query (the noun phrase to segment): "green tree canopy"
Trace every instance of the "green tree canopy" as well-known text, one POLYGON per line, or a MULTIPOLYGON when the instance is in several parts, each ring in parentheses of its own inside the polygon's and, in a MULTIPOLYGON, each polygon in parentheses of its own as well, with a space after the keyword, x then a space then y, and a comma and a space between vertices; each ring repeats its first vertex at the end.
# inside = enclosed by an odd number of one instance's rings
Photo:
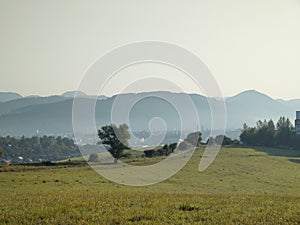
POLYGON ((241 141, 245 144, 249 145, 258 146, 273 146, 280 147, 284 146, 287 147, 291 147, 295 149, 300 149, 300 136, 295 134, 293 126, 289 119, 281 116, 276 124, 276 128, 273 120, 265 121, 267 120, 262 121, 260 120, 256 123, 256 127, 248 127, 245 123, 243 126, 242 132, 240 136, 241 141))
POLYGON ((280 145, 289 145, 289 143, 290 143, 293 130, 293 127, 289 119, 284 117, 280 117, 280 118, 277 123, 277 144, 280 145))
POLYGON ((98 130, 98 135, 101 140, 100 143, 107 146, 107 148, 111 155, 117 160, 120 158, 125 148, 126 149, 130 149, 128 146, 128 140, 130 139, 130 135, 128 131, 129 128, 127 124, 121 124, 118 128, 116 125, 112 124, 111 125, 107 125, 100 128, 102 129, 98 130))
POLYGON ((12 160, 11 163, 19 163, 18 157, 23 157, 25 163, 31 162, 48 161, 55 161, 69 158, 70 157, 77 157, 81 156, 79 149, 72 139, 64 137, 54 137, 50 136, 36 137, 25 137, 17 138, 8 136, 6 137, 0 137, 0 147, 3 151, 3 158, 7 160, 12 160))

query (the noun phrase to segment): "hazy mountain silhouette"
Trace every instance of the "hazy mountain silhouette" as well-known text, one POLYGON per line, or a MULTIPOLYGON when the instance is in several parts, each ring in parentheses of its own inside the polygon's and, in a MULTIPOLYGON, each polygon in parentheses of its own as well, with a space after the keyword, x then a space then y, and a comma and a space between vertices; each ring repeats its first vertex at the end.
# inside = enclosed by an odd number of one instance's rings
MULTIPOLYGON (((36 135, 36 131, 39 130, 39 134, 56 135, 72 135, 72 108, 73 100, 69 94, 62 96, 34 97, 17 99, 0 104, 0 135, 29 136, 36 135)), ((294 120, 296 110, 300 110, 300 100, 276 100, 264 94, 253 90, 240 93, 237 95, 225 99, 227 110, 227 128, 232 129, 240 129, 245 121, 248 125, 253 125, 258 119, 273 119, 277 121, 278 117, 283 116, 289 117, 292 120, 294 120)), ((130 125, 133 130, 148 130, 151 119, 157 117, 161 117, 165 122, 169 130, 180 129, 180 116, 174 107, 166 101, 153 96, 145 98, 150 93, 140 93, 136 94, 123 94, 121 99, 124 107, 129 104, 134 97, 138 97, 142 100, 138 102, 131 108, 129 119, 130 125)), ((97 99, 95 111, 97 127, 111 123, 111 110, 118 95, 104 99, 97 99)), ((209 128, 211 119, 210 108, 206 97, 196 94, 189 94, 197 109, 201 125, 205 128, 209 128)), ((183 93, 159 92, 159 96, 167 98, 176 98, 178 102, 182 102, 186 100, 183 93)), ((94 96, 81 95, 80 101, 87 107, 87 104, 95 101, 94 96)), ((120 110, 114 113, 115 119, 121 122, 124 115, 124 111, 120 110)), ((82 130, 86 132, 86 118, 82 118, 82 130)), ((191 119, 187 119, 187 123, 196 123, 191 119)), ((221 101, 216 99, 211 99, 214 101, 221 101)))
POLYGON ((62 97, 73 98, 76 96, 77 97, 83 98, 96 99, 94 98, 101 99, 106 99, 107 97, 103 95, 97 96, 88 95, 81 91, 69 91, 67 92, 66 92, 61 95, 62 97))
POLYGON ((9 101, 2 103, 0 103, 0 115, 12 113, 16 110, 25 107, 35 105, 44 104, 48 104, 66 100, 71 98, 65 98, 67 97, 57 96, 42 97, 36 96, 29 96, 31 97, 26 97, 9 101))
MULTIPOLYGON (((300 99, 293 99, 291 100, 286 100, 288 101, 282 100, 276 100, 288 106, 295 108, 299 107, 300 104, 300 99)), ((300 110, 299 108, 297 109, 300 110)))
POLYGON ((262 93, 258 92, 254 90, 250 90, 238 94, 232 97, 226 99, 226 103, 228 118, 228 128, 234 128, 239 127, 243 121, 253 125, 257 120, 262 119, 271 119, 277 120, 277 118, 281 116, 285 116, 293 119, 295 115, 295 110, 300 109, 300 104, 289 105, 287 102, 275 100, 268 96, 262 93))
POLYGON ((7 92, 0 92, 0 102, 5 102, 16 99, 22 98, 22 95, 18 94, 19 93, 7 92))
MULTIPOLYGON (((11 100, 6 101, 4 102, 0 102, 0 116, 6 114, 13 113, 17 113, 16 109, 17 110, 28 106, 43 104, 49 104, 67 100, 68 99, 73 99, 74 95, 84 98, 89 98, 93 99, 95 98, 100 99, 104 99, 107 97, 105 96, 89 96, 82 92, 76 91, 68 91, 70 92, 66 92, 61 95, 57 95, 49 96, 45 97, 35 96, 22 97, 11 100)), ((0 91, 0 95, 1 97, 1 93, 0 91)))
POLYGON ((84 93, 85 92, 79 91, 68 91, 64 93, 60 96, 66 97, 70 97, 73 98, 76 94, 76 97, 87 97, 89 96, 84 93))

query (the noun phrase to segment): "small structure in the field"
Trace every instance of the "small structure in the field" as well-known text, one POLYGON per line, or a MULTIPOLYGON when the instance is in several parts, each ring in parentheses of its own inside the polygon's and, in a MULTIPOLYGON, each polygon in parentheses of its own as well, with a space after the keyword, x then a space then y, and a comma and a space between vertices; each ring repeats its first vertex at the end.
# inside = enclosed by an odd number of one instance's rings
POLYGON ((296 114, 295 126, 295 130, 297 135, 300 135, 300 111, 297 111, 296 114))

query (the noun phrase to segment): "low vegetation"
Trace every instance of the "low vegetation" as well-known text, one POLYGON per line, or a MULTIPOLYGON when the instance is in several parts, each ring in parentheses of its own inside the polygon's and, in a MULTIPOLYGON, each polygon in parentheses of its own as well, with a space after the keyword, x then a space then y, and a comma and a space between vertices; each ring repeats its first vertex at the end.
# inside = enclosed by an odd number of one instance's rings
MULTIPOLYGON (((203 172, 198 171, 199 162, 203 153, 203 148, 197 149, 188 164, 174 176, 161 183, 144 187, 131 187, 113 183, 98 175, 95 171, 85 164, 75 164, 71 161, 63 164, 42 165, 34 167, 27 165, 1 165, 0 180, 0 224, 223 224, 300 224, 300 151, 292 150, 260 147, 254 148, 227 147, 222 149, 216 159, 208 169, 203 172)), ((136 164, 145 165, 149 161, 153 162, 157 158, 144 158, 136 164)), ((130 159, 133 164, 138 159, 130 159)))
POLYGON ((167 144, 163 145, 165 146, 160 146, 156 148, 152 149, 146 150, 144 152, 145 157, 151 157, 149 158, 160 156, 168 156, 175 151, 176 147, 177 147, 177 143, 173 143, 169 145, 167 144))

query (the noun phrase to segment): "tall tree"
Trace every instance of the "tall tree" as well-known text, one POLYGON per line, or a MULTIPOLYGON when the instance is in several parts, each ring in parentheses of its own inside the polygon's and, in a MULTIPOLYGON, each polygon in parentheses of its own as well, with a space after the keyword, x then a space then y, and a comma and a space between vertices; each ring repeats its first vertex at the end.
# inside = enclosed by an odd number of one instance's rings
POLYGON ((130 137, 130 135, 128 131, 128 125, 126 124, 121 124, 118 128, 116 125, 112 124, 111 125, 107 125, 100 128, 102 129, 98 130, 98 135, 101 140, 100 143, 107 146, 107 148, 110 153, 115 159, 115 163, 117 163, 117 161, 120 157, 125 149, 130 149, 128 146, 128 141, 130 137))
POLYGON ((264 120, 263 122, 259 120, 257 123, 257 144, 264 146, 272 146, 274 145, 275 131, 275 126, 273 121, 272 120, 266 121, 268 120, 264 120))
POLYGON ((240 134, 240 139, 244 144, 249 145, 256 145, 257 143, 257 129, 254 127, 248 127, 246 123, 244 123, 241 135, 240 134))
POLYGON ((276 134, 276 130, 275 125, 272 119, 268 121, 267 140, 268 138, 268 146, 273 146, 275 144, 276 134))
POLYGON ((277 123, 277 144, 279 145, 283 145, 287 146, 290 144, 291 138, 293 131, 293 127, 289 119, 284 117, 280 117, 280 118, 277 123))

